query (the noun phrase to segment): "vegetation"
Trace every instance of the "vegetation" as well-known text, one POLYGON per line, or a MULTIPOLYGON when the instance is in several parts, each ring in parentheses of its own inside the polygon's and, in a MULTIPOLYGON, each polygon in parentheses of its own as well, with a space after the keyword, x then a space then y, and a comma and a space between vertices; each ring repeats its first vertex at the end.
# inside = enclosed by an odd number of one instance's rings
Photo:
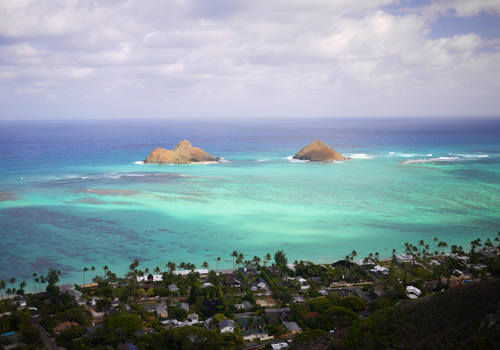
MULTIPOLYGON (((33 288, 38 294, 25 293, 27 281, 0 281, 0 291, 12 298, 0 301, 0 329, 2 333, 16 332, 0 339, 0 347, 22 340, 25 349, 42 348, 41 331, 46 332, 52 339, 46 347, 54 347, 56 343, 68 349, 109 349, 132 343, 141 349, 244 349, 246 345, 237 321, 247 330, 265 330, 278 341, 294 339, 290 347, 298 349, 336 348, 341 349, 405 349, 492 348, 500 343, 500 278, 500 253, 497 240, 474 239, 468 252, 462 247, 451 245, 447 256, 448 244, 435 238, 433 244, 427 244, 422 240, 415 245, 406 243, 404 249, 412 262, 400 263, 394 249, 391 261, 380 261, 379 253, 369 254, 358 264, 354 260, 359 254, 354 250, 343 259, 330 265, 320 265, 307 261, 296 261, 290 265, 283 249, 247 260, 242 252, 231 252, 235 267, 246 266, 228 274, 196 271, 196 266, 188 262, 166 262, 164 271, 158 266, 151 270, 157 275, 153 279, 148 268, 143 269, 137 259, 132 262, 125 277, 119 279, 105 264, 100 277, 94 266, 82 269, 82 286, 90 276, 95 284, 71 288, 58 286, 60 271, 50 269, 45 275, 33 273, 33 288), (303 331, 295 334, 288 331, 283 321, 295 322, 303 331), (408 288, 419 291, 414 300, 407 299, 408 288), (227 321, 235 327, 224 334, 220 329, 227 321), (388 269, 372 270, 378 264, 388 269), (268 308, 283 308, 270 313, 268 308)), ((270 347, 255 340, 252 346, 270 347)), ((201 267, 209 268, 208 262, 204 262, 201 267)))

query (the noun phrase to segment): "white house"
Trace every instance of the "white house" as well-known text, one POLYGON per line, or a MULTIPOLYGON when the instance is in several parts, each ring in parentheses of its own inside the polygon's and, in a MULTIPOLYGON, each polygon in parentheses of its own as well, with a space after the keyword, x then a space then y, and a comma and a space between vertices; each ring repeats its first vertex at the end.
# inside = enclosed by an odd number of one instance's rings
POLYGON ((400 264, 405 263, 410 263, 410 264, 414 262, 414 258, 411 255, 401 254, 397 256, 396 255, 396 259, 400 264))
POLYGON ((421 294, 421 290, 413 286, 407 286, 406 289, 406 295, 411 299, 417 299, 421 294))
POLYGON ((382 274, 383 275, 387 275, 389 271, 387 268, 379 265, 377 265, 372 268, 372 269, 368 270, 373 274, 378 275, 382 274))
POLYGON ((221 333, 233 333, 235 330, 235 326, 234 321, 230 320, 223 320, 218 323, 218 327, 221 333))

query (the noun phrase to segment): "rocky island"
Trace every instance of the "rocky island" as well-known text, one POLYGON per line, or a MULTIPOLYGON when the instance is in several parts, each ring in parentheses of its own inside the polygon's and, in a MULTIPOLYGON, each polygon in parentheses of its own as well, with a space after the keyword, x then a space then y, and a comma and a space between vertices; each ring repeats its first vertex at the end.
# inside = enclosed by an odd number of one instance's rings
POLYGON ((293 159, 314 161, 317 162, 327 162, 343 160, 349 159, 345 157, 339 153, 334 150, 329 146, 318 140, 316 140, 305 147, 294 156, 293 159))
POLYGON ((177 145, 173 150, 169 150, 162 148, 157 148, 152 151, 144 161, 145 164, 163 164, 167 163, 172 164, 186 164, 204 162, 212 162, 219 161, 220 157, 213 157, 208 153, 197 147, 193 147, 189 141, 183 140, 177 144, 177 145))

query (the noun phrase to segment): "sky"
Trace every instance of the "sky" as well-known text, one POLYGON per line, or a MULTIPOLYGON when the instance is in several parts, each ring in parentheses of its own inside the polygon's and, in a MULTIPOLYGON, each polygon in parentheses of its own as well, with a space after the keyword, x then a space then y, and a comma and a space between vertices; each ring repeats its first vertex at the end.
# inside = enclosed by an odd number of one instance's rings
POLYGON ((0 120, 42 119, 211 118, 245 119, 260 118, 459 116, 500 116, 500 0, 488 0, 218 0, 0 0, 0 120))

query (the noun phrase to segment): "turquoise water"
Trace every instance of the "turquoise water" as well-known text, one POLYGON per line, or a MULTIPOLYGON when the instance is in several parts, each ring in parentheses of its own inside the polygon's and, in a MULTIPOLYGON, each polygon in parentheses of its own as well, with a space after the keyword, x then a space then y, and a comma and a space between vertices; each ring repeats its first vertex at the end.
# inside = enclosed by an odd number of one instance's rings
POLYGON ((316 120, 287 122, 275 121, 241 123, 205 122, 4 122, 0 124, 0 239, 0 278, 6 280, 13 276, 30 281, 32 272, 43 273, 50 267, 61 270, 65 282, 82 282, 82 268, 95 266, 99 274, 105 264, 118 274, 124 273, 132 261, 138 258, 142 269, 164 268, 167 261, 201 263, 205 260, 215 269, 217 256, 222 258, 218 268, 230 268, 229 255, 234 250, 243 253, 247 260, 283 249, 289 260, 311 260, 315 262, 332 262, 356 250, 360 258, 377 251, 387 258, 395 247, 400 254, 405 241, 416 243, 421 239, 432 246, 433 238, 467 247, 472 239, 494 237, 500 229, 500 120, 419 120, 403 121, 381 120, 316 120), (182 138, 216 156, 224 157, 226 162, 215 164, 172 165, 143 165, 138 163, 155 147, 173 148, 182 138), (353 159, 339 163, 293 162, 288 158, 314 139, 320 139, 353 159))

